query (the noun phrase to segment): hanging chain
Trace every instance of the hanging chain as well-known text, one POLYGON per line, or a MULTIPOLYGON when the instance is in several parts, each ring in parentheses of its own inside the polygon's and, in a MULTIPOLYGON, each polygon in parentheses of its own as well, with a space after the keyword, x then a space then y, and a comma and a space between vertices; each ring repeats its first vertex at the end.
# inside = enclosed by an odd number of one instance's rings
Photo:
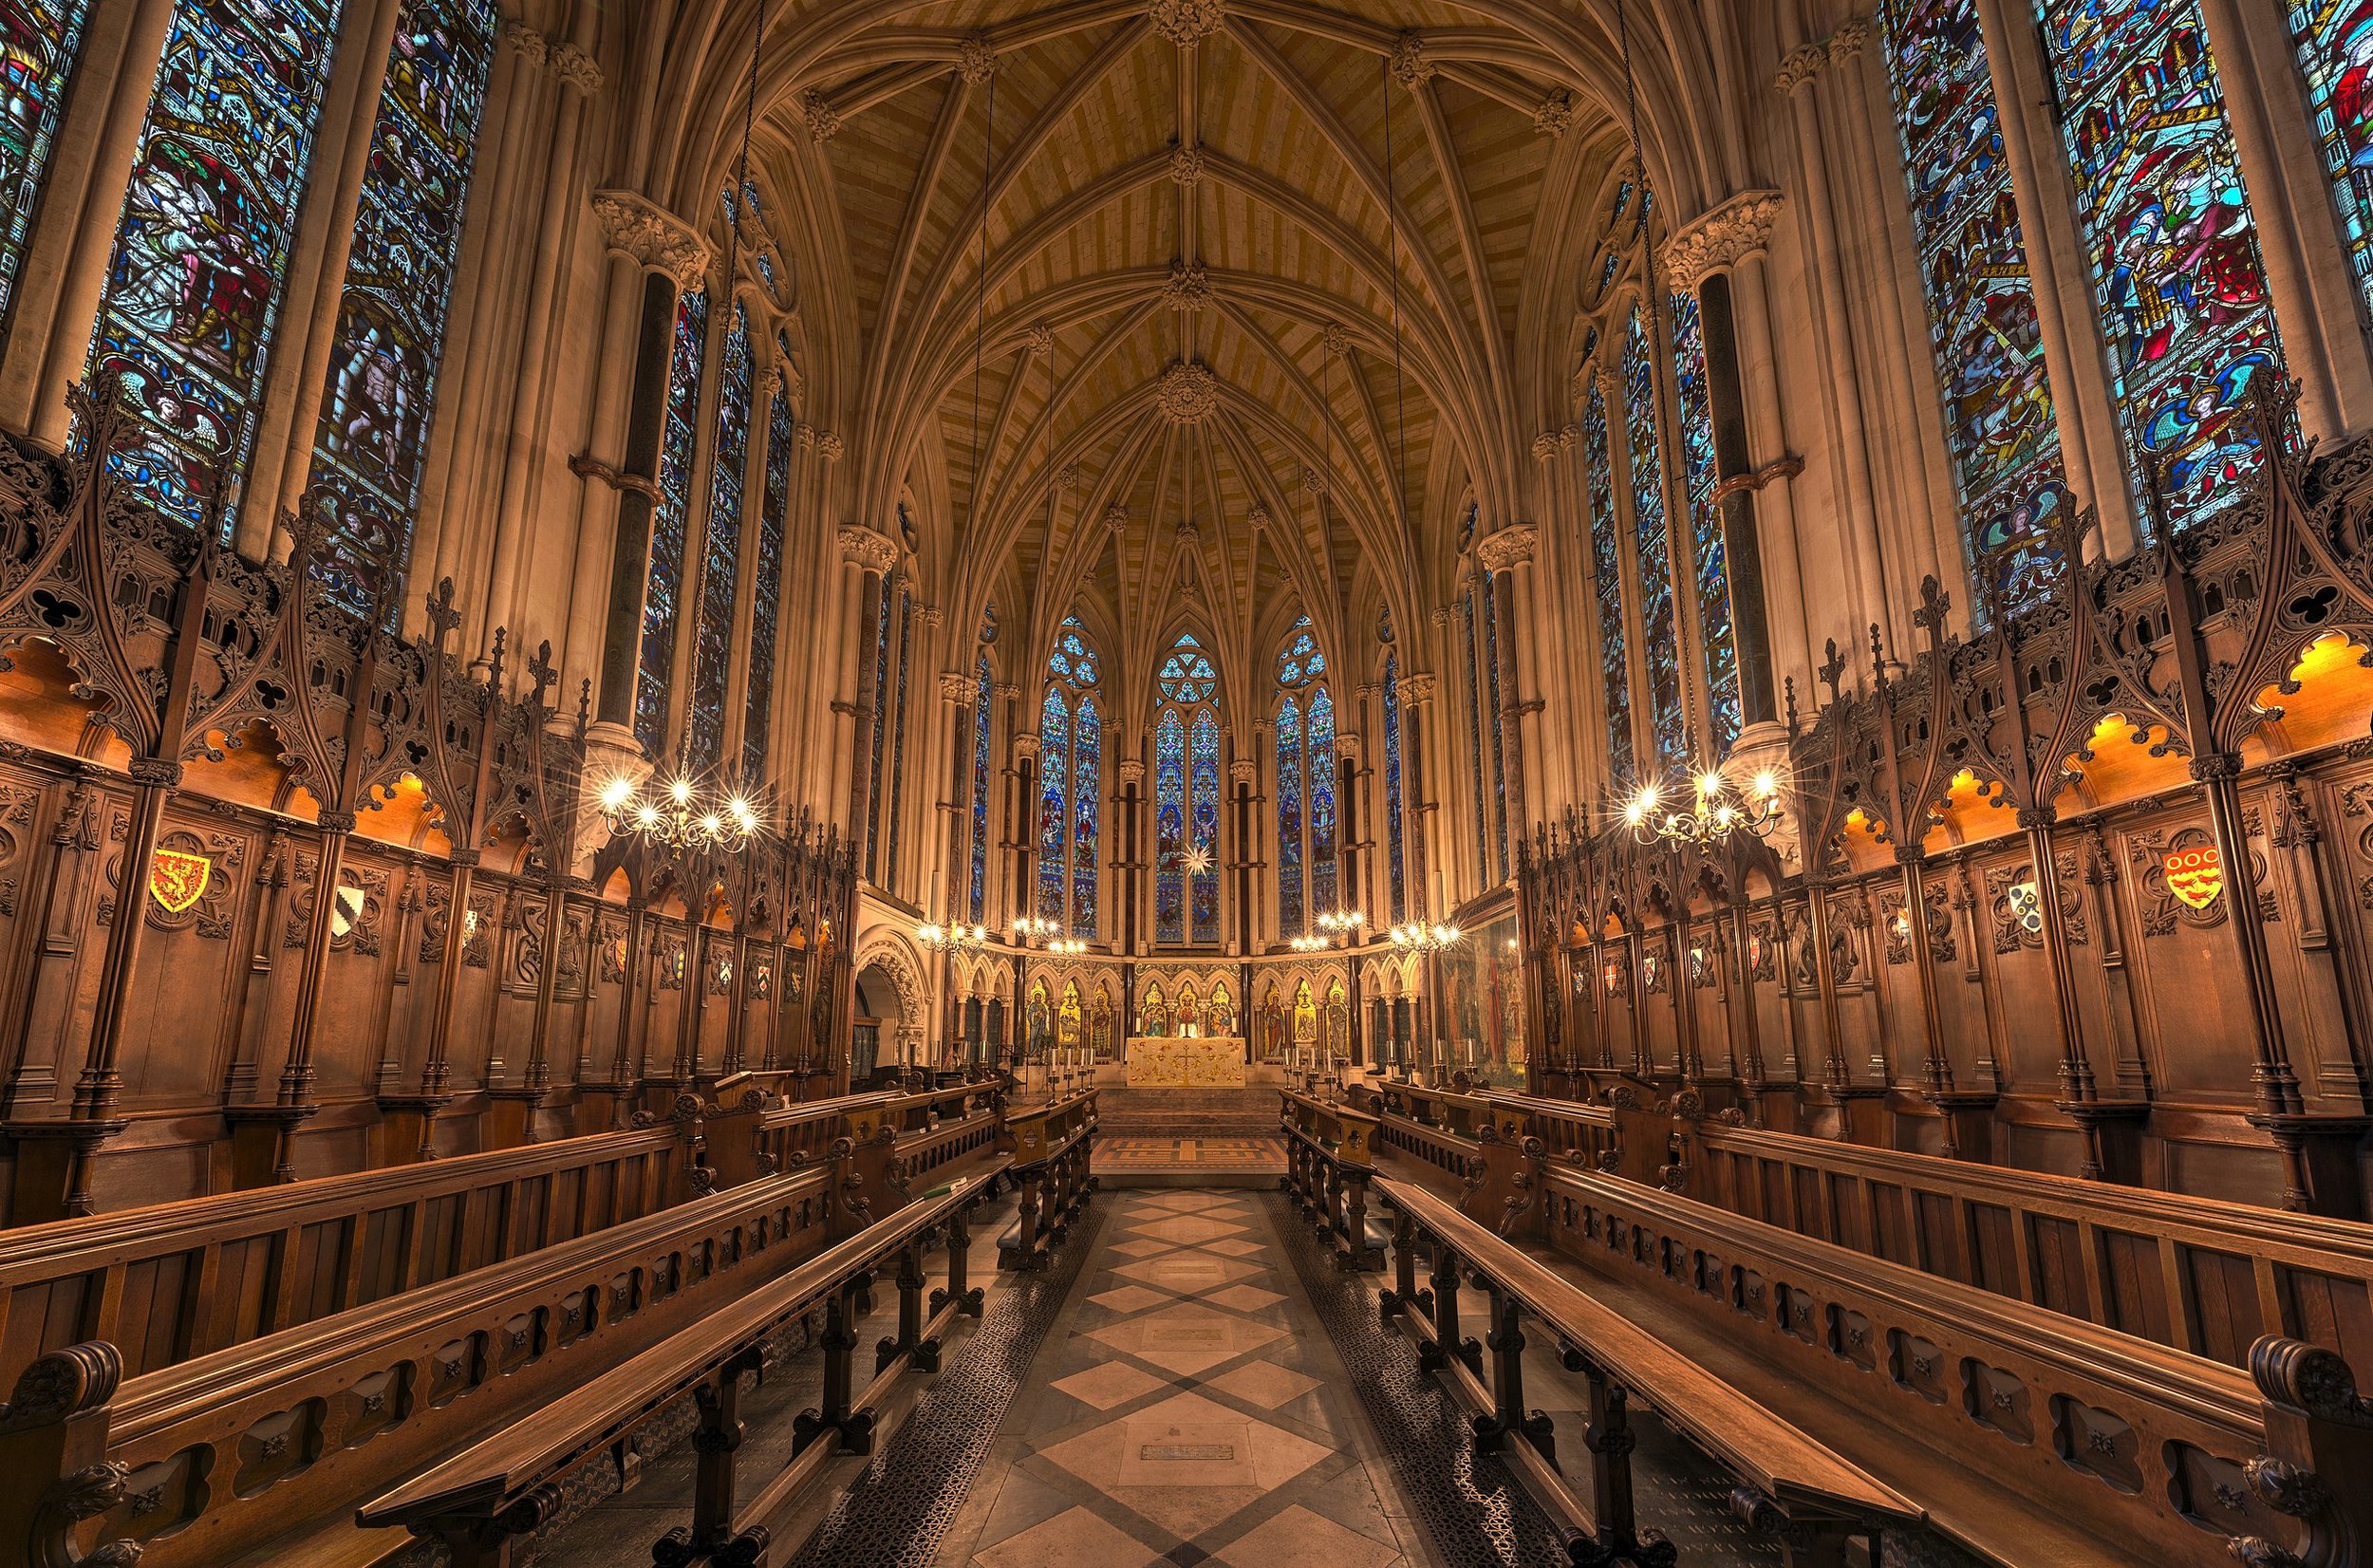
POLYGON ((981 197, 982 209, 979 225, 977 267, 975 371, 972 401, 971 431, 974 469, 971 478, 970 511, 973 522, 979 519, 981 487, 987 466, 980 446, 981 383, 983 368, 986 285, 986 236, 989 217, 997 87, 996 73, 993 67, 988 79, 981 197))
POLYGON ((737 289, 739 237, 746 195, 750 188, 749 175, 757 86, 762 53, 767 10, 766 0, 759 0, 754 29, 736 181, 728 202, 728 248, 725 285, 729 303, 737 289))
POLYGON ((1393 341, 1395 404, 1395 435, 1392 481, 1397 528, 1406 533, 1408 506, 1403 493, 1406 440, 1406 410, 1403 367, 1401 292, 1398 255, 1396 172, 1393 128, 1392 63, 1389 55, 1380 63, 1380 78, 1384 89, 1387 164, 1387 206, 1393 341))

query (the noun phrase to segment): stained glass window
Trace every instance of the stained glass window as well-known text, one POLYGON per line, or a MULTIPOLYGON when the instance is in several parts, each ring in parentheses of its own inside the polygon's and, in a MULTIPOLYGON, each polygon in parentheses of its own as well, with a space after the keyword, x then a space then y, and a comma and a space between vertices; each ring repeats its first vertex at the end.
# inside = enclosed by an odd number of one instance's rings
POLYGON ((2050 564, 2042 543, 2048 521, 2065 501, 2065 476, 2019 215, 2009 176, 1975 0, 1887 0, 1880 9, 1897 116, 1910 185, 1919 264, 1971 569, 2013 594, 2048 581, 2050 564))
POLYGON ((2301 67, 2309 88, 2309 103, 2359 290, 2373 303, 2373 0, 2288 0, 2288 12, 2301 67))
POLYGON ((968 920, 977 924, 986 920, 986 877, 989 845, 991 769, 992 668, 986 652, 979 656, 976 669, 977 690, 973 710, 972 763, 973 795, 971 810, 971 856, 968 920))
POLYGON ((2182 527, 2240 501, 2261 458, 2254 437, 2234 415, 2252 375, 2280 364, 2281 352, 2234 143, 2195 0, 2044 0, 2044 39, 2055 77, 2121 418, 2144 459, 2163 474, 2173 525, 2182 527))
POLYGON ((89 0, 13 0, 0 9, 0 320, 5 322, 29 239, 30 226, 51 152, 68 82, 76 64, 90 8, 89 0))
POLYGON ((888 793, 887 812, 888 848, 884 868, 885 879, 896 876, 903 825, 904 746, 906 736, 904 720, 907 713, 915 606, 911 593, 902 589, 899 599, 899 628, 894 693, 888 722, 893 726, 890 741, 890 766, 886 781, 888 793))
POLYGON ((1714 497, 1719 479, 1701 312, 1696 294, 1682 289, 1672 296, 1680 445, 1691 539, 1691 558, 1702 664, 1716 755, 1726 754, 1738 737, 1742 721, 1739 677, 1721 509, 1714 497))
POLYGON ((1337 766, 1335 714, 1330 693, 1321 686, 1311 699, 1307 718, 1308 806, 1310 843, 1310 901, 1313 913, 1326 913, 1339 906, 1336 797, 1337 766))
POLYGON ((742 534, 742 508, 754 382, 751 349, 744 308, 736 300, 728 322, 720 365, 717 422, 694 646, 693 699, 688 719, 687 754, 693 768, 711 769, 719 761, 725 724, 724 707, 734 644, 734 622, 742 534))
MULTIPOLYGON (((757 551, 742 748, 742 775, 747 780, 766 780, 778 635, 791 463, 796 429, 787 390, 778 379, 770 396, 762 499, 757 533, 757 551)), ((777 364, 788 364, 788 345, 777 341, 777 364)))
POLYGON ((1181 634, 1156 667, 1155 773, 1155 941, 1168 943, 1215 942, 1219 939, 1221 878, 1217 856, 1221 792, 1221 732, 1214 709, 1218 700, 1217 665, 1190 633, 1181 634))
POLYGON ((1626 327, 1623 364, 1635 546, 1639 573, 1641 615, 1651 709, 1651 728, 1662 761, 1669 765, 1683 762, 1691 753, 1682 697, 1679 645, 1676 632, 1672 557, 1665 500, 1657 403, 1647 319, 1635 305, 1626 327))
POLYGON ((313 481, 332 509, 339 549, 322 569, 332 596, 359 613, 366 609, 383 575, 401 570, 408 555, 473 160, 500 18, 491 0, 408 0, 398 18, 360 197, 314 447, 313 481))
POLYGON ((1635 765, 1620 556, 1607 412, 1603 394, 1595 384, 1587 399, 1582 422, 1591 510, 1589 545, 1601 644, 1602 700, 1608 731, 1608 761, 1611 774, 1618 783, 1628 781, 1635 765))
POLYGON ((94 379, 117 372, 144 430, 132 445, 110 457, 111 470, 167 514, 197 525, 225 461, 234 495, 253 444, 252 402, 262 387, 300 197, 304 191, 337 32, 338 7, 327 0, 290 0, 240 7, 178 0, 139 142, 96 326, 92 353, 94 379))
POLYGON ((868 771, 865 872, 869 880, 875 880, 886 737, 889 721, 888 693, 892 651, 895 573, 884 573, 875 604, 875 643, 869 678, 870 719, 868 729, 868 771))
POLYGON ((1472 816, 1477 854, 1476 866, 1478 877, 1487 876, 1490 864, 1489 840, 1489 809, 1484 787, 1484 760, 1486 744, 1484 724, 1485 680, 1479 660, 1478 613, 1475 591, 1470 588, 1458 599, 1467 675, 1467 736, 1470 771, 1469 788, 1474 806, 1472 816))
MULTIPOLYGON (((1484 729, 1488 738, 1488 800, 1504 802, 1505 797, 1505 756, 1503 722, 1503 698, 1499 656, 1498 601, 1494 589, 1495 574, 1485 569, 1480 590, 1484 633, 1484 729)), ((1494 823, 1493 847, 1496 852, 1496 877, 1502 883, 1508 877, 1508 829, 1504 810, 1490 812, 1494 823)))
POLYGON ((1280 935, 1290 938, 1303 935, 1305 921, 1303 828, 1302 730, 1300 711, 1296 700, 1289 695, 1280 707, 1276 723, 1277 788, 1279 829, 1279 892, 1280 935))
POLYGON ((1384 736, 1386 816, 1388 838, 1389 890, 1392 924, 1403 922, 1407 910, 1405 852, 1403 841, 1403 814, 1404 809, 1396 653, 1388 652, 1383 671, 1381 700, 1384 736))
POLYGON ((1219 891, 1221 879, 1217 857, 1221 781, 1220 722, 1207 705, 1197 714, 1190 732, 1192 812, 1189 821, 1190 852, 1204 868, 1190 871, 1189 885, 1192 941, 1212 943, 1220 939, 1219 891))
POLYGON ((675 319, 658 480, 659 496, 653 511, 636 693, 635 732, 645 750, 655 757, 667 748, 676 628, 680 611, 706 321, 705 293, 681 295, 675 319))
POLYGON ((1080 622, 1073 615, 1061 623, 1049 657, 1047 699, 1041 729, 1040 760, 1041 789, 1039 915, 1062 924, 1068 936, 1091 941, 1097 935, 1102 715, 1093 694, 1100 681, 1100 663, 1080 622))
POLYGON ((1186 724, 1176 707, 1164 708, 1155 734, 1156 817, 1155 935, 1158 942, 1184 943, 1186 933, 1186 724))
POLYGON ((1326 667, 1324 657, 1317 644, 1309 616, 1303 614, 1290 629, 1278 660, 1278 683, 1284 689, 1297 689, 1324 675, 1326 667))
POLYGON ((1050 683, 1042 705, 1039 752, 1038 918, 1067 927, 1068 860, 1067 853, 1071 748, 1070 710, 1062 688, 1050 683))

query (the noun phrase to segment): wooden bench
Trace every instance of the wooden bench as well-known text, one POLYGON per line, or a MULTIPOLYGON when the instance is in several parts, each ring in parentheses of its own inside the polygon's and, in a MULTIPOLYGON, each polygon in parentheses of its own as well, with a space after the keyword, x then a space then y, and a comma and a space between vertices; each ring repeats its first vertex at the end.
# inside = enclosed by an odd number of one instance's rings
POLYGON ((1369 1234, 1368 1185, 1375 1175, 1374 1156, 1377 1118, 1351 1106, 1297 1090, 1281 1090, 1280 1125, 1285 1140, 1287 1171, 1282 1184, 1333 1249, 1338 1268, 1356 1270, 1381 1269, 1384 1250, 1369 1234))
POLYGON ((1920 1518, 1918 1506, 1547 1268, 1542 1263, 1421 1187, 1387 1179, 1378 1182, 1381 1198, 1395 1212, 1394 1287, 1383 1294, 1384 1312, 1418 1341, 1421 1367, 1448 1372, 1451 1387, 1474 1410, 1477 1447, 1502 1454, 1545 1509, 1568 1531, 1568 1559, 1574 1565, 1653 1559, 1659 1537, 1638 1525, 1633 1500, 1628 1404, 1635 1397, 1655 1409, 1672 1429, 1737 1480, 1732 1505, 1749 1523, 1778 1535, 1789 1568, 1842 1568, 1851 1538, 1865 1537, 1876 1563, 1884 1528, 1920 1518), (1523 1362, 1527 1318, 1557 1337, 1567 1368, 1589 1379, 1591 1498, 1579 1497, 1558 1466, 1547 1418, 1525 1411, 1523 1362), (1489 1293, 1490 1383, 1483 1381, 1481 1347, 1464 1335, 1459 1303, 1463 1273, 1478 1277, 1489 1293), (1429 1290, 1416 1284, 1416 1245, 1421 1236, 1431 1244, 1429 1290))
POLYGON ((554 1517, 564 1502, 560 1482, 587 1459, 614 1446, 689 1392, 699 1409, 695 1485, 688 1522, 668 1528, 652 1547, 658 1563, 763 1562, 777 1524, 838 1453, 869 1454, 878 1436, 876 1408, 888 1384, 907 1369, 938 1371, 940 1340, 959 1315, 980 1316, 983 1294, 968 1284, 968 1214, 1011 1160, 1002 1154, 944 1194, 893 1215, 360 1507, 355 1518, 365 1528, 399 1524, 447 1546, 454 1568, 507 1568, 516 1542, 554 1517), (797 1417, 793 1461, 744 1502, 738 1496, 736 1453, 741 1434, 738 1409, 742 1377, 763 1369, 764 1346, 783 1326, 821 1304, 824 1379, 820 1405, 797 1417), (886 1261, 897 1260, 898 1330, 878 1348, 874 1377, 860 1393, 852 1385, 860 1300, 886 1261), (926 1241, 946 1230, 946 1286, 931 1295, 926 1321, 922 1258, 926 1241))
POLYGON ((998 1243, 1001 1268, 1038 1271, 1051 1261, 1051 1246, 1059 1241, 1097 1182, 1091 1171, 1093 1134, 1098 1124, 1096 1090, 1090 1088, 1057 1098, 1005 1103, 1000 1147, 1012 1160, 1010 1175, 1020 1194, 1015 1224, 998 1243))

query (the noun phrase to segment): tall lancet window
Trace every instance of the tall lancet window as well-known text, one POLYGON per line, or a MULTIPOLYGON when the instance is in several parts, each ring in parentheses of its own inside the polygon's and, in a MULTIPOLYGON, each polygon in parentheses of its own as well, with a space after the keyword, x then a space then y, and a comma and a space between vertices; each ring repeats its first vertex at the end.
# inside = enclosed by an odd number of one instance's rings
POLYGON ((721 760, 728 677, 735 644, 734 622, 743 532, 742 516, 754 385, 753 364, 746 312, 737 300, 729 315, 721 356, 715 440, 695 632, 692 700, 688 722, 688 758, 695 769, 712 769, 721 760))
POLYGON ((1079 940, 1097 937, 1098 892, 1097 879, 1103 722, 1099 700, 1101 663, 1075 615, 1060 624, 1050 658, 1040 723, 1037 914, 1079 940))
POLYGON ((1704 678, 1716 753, 1728 752, 1742 727, 1740 686, 1721 508, 1715 497, 1718 471, 1701 310, 1695 293, 1681 289, 1672 295, 1676 388, 1684 486, 1690 515, 1694 594, 1704 678))
POLYGON ((635 734, 646 751, 656 758, 668 745, 676 628, 680 613, 707 316, 705 293, 681 295, 674 325, 658 479, 658 498, 653 510, 635 700, 635 734))
POLYGON ((2289 0, 2287 8, 2300 64, 2309 88, 2309 103, 2359 291, 2373 307, 2373 0, 2289 0))
POLYGON ((2012 608, 2030 599, 2050 581, 2053 565, 2043 536, 2068 498, 2035 304, 1975 0, 1887 0, 1880 9, 1897 118, 1909 178, 1918 258, 1969 556, 1973 573, 2002 589, 2012 608))
MULTIPOLYGON (((790 473, 795 428, 787 387, 778 376, 771 392, 767 426, 764 489, 757 534, 756 573, 749 642, 749 659, 742 747, 742 776, 757 783, 767 778, 786 535, 790 473)), ((778 336, 776 366, 790 364, 788 344, 778 336)))
POLYGON ((76 65, 91 7, 90 0, 15 0, 0 17, 0 322, 6 321, 24 261, 33 215, 51 155, 67 84, 76 65))
POLYGON ((333 597, 360 613, 369 605, 383 574, 402 569, 409 552, 474 158, 500 18, 491 0, 409 0, 398 17, 360 197, 314 447, 312 480, 332 507, 339 548, 322 569, 333 597))
POLYGON ((2255 437, 2235 415, 2252 375, 2280 366, 2281 351, 2239 161, 2196 0, 2160 0, 2151 5, 2106 5, 2101 0, 2044 0, 2044 42, 2052 66, 2121 415, 2143 459, 2163 476, 2172 524, 2178 530, 2242 501, 2262 457, 2255 437))
POLYGON ((255 411, 284 296, 289 254, 332 64, 340 8, 327 0, 292 0, 236 7, 197 0, 176 0, 155 86, 134 151, 132 171, 99 311, 90 360, 94 377, 117 371, 141 428, 109 466, 139 494, 182 523, 198 523, 222 471, 234 500, 252 452, 255 411))
MULTIPOLYGON (((1392 923, 1398 925, 1407 917, 1406 857, 1403 836, 1404 805, 1397 650, 1388 649, 1384 662, 1381 685, 1389 892, 1392 923)), ((1383 628, 1390 633, 1389 619, 1383 628)))
POLYGON ((1603 394, 1595 384, 1587 399, 1582 421, 1591 516, 1589 546, 1601 653, 1602 693, 1610 773, 1619 788, 1628 782, 1635 765, 1619 539, 1607 407, 1603 394))
POLYGON ((1626 326, 1622 364, 1635 552, 1639 576, 1640 608, 1650 704, 1650 730, 1663 765, 1684 763, 1691 751, 1682 696, 1680 650, 1676 628, 1672 556, 1666 501, 1656 382, 1653 371, 1650 325, 1641 307, 1634 306, 1626 326))
POLYGON ((1155 941, 1170 944, 1217 942, 1220 928, 1220 876, 1217 858, 1221 775, 1221 730, 1217 716, 1218 689, 1216 664, 1190 633, 1181 634, 1157 667, 1154 734, 1155 810, 1155 941))
POLYGON ((1327 663, 1305 614, 1290 628, 1277 661, 1277 681, 1280 694, 1276 721, 1276 747, 1280 935, 1289 938, 1303 935, 1311 922, 1338 905, 1339 879, 1336 822, 1336 758, 1335 711, 1326 684, 1327 663))
POLYGON ((977 690, 972 714, 972 797, 970 816, 971 834, 967 920, 976 924, 986 921, 986 885, 989 855, 993 672, 986 649, 979 655, 976 670, 977 690))

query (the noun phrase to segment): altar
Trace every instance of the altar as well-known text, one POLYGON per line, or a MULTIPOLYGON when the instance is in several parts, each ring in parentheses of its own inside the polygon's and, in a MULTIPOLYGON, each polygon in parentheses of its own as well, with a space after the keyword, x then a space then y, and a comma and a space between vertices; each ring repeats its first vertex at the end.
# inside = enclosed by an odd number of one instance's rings
POLYGON ((1131 1088, 1242 1088, 1246 1086, 1245 1041, 1240 1036, 1132 1036, 1127 1040, 1126 1078, 1131 1088))

